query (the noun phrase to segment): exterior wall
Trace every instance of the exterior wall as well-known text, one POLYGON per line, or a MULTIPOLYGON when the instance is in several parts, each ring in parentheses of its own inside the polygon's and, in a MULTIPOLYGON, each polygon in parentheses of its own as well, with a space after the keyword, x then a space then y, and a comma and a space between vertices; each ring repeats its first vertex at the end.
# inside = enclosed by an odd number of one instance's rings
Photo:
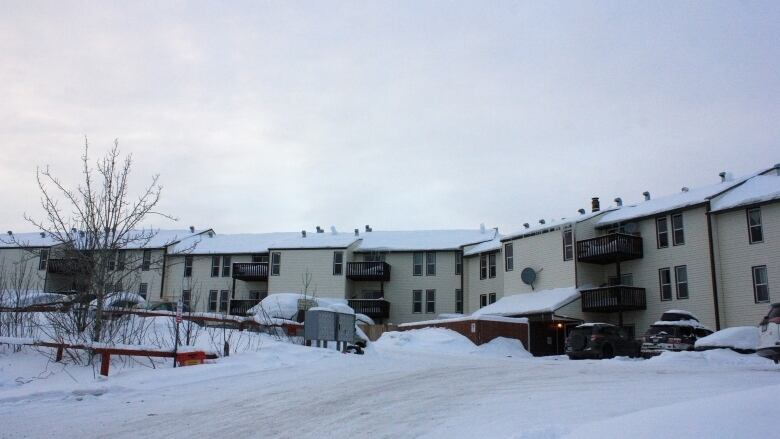
MULTIPOLYGON (((456 309, 456 289, 461 289, 461 276, 455 274, 456 251, 436 251, 436 276, 425 276, 425 263, 423 267, 423 276, 413 276, 413 252, 387 252, 385 261, 391 266, 391 275, 390 280, 384 284, 384 298, 390 302, 390 323, 402 323, 434 319, 438 314, 447 313, 454 313, 456 309), (423 290, 423 313, 413 313, 412 290, 423 290), (435 313, 425 313, 425 293, 427 289, 435 289, 435 313)), ((349 281, 353 294, 357 294, 364 289, 379 290, 379 282, 359 282, 349 281)), ((358 260, 362 260, 361 254, 357 253, 352 256, 358 260)))
MULTIPOLYGON (((674 246, 670 235, 669 248, 657 249, 655 218, 649 218, 637 222, 640 235, 643 239, 643 258, 621 263, 621 274, 632 273, 634 286, 646 289, 647 310, 643 311, 624 312, 624 323, 634 324, 638 335, 644 332, 654 321, 658 320, 663 312, 672 309, 680 309, 689 311, 697 315, 703 324, 715 329, 715 321, 706 217, 704 206, 682 211, 685 240, 685 245, 674 246), (687 265, 689 299, 677 299, 674 266, 687 265), (672 301, 660 301, 659 268, 670 268, 672 276, 672 301)), ((607 266, 607 275, 615 275, 615 265, 611 264, 607 266)))
POLYGON ((475 255, 464 257, 464 312, 471 313, 480 308, 480 295, 485 294, 496 293, 497 300, 504 296, 504 283, 505 267, 503 250, 496 252, 496 278, 490 278, 480 279, 480 255, 475 255))
POLYGON ((542 290, 574 286, 575 282, 574 260, 563 261, 563 241, 562 230, 557 227, 553 230, 542 234, 512 240, 514 256, 514 271, 504 272, 504 294, 514 294, 536 290, 542 290), (527 267, 532 267, 537 273, 537 278, 533 289, 521 281, 521 271, 527 267))
MULTIPOLYGON (((576 286, 584 288, 600 286, 607 282, 607 274, 606 267, 596 264, 576 262, 576 286)), ((574 235, 575 247, 574 251, 576 259, 576 241, 581 241, 597 237, 600 233, 594 227, 602 215, 597 215, 593 217, 576 224, 574 227, 574 235)))
POLYGON ((333 255, 335 251, 344 251, 346 263, 347 249, 341 249, 305 249, 283 250, 270 250, 271 254, 278 251, 281 255, 280 275, 276 276, 270 275, 270 265, 269 272, 268 290, 269 294, 282 293, 302 293, 304 289, 303 280, 304 276, 307 272, 311 274, 311 280, 308 290, 309 295, 313 293, 319 297, 338 298, 345 299, 347 290, 346 269, 342 271, 342 275, 333 275, 333 255))
POLYGON ((760 243, 750 244, 748 235, 746 210, 742 209, 713 215, 713 227, 718 234, 719 266, 718 275, 720 305, 723 317, 722 326, 756 326, 766 314, 769 303, 755 303, 754 297, 752 271, 752 266, 767 265, 770 303, 780 301, 780 251, 777 246, 780 241, 780 203, 772 203, 761 206, 761 215, 764 240, 760 243))
POLYGON ((46 270, 39 270, 39 262, 40 248, 0 248, 0 288, 4 287, 10 289, 25 288, 35 290, 44 290, 46 279, 46 270))

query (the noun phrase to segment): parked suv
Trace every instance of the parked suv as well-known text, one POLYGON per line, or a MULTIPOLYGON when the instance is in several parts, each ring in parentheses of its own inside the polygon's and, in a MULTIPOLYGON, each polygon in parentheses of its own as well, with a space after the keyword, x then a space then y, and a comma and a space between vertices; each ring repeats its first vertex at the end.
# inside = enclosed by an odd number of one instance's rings
POLYGON ((628 335, 625 330, 615 325, 604 323, 587 323, 575 327, 566 339, 565 351, 570 359, 576 359, 591 358, 598 359, 611 358, 615 356, 626 356, 633 357, 639 355, 640 344, 628 335))
POLYGON ((643 338, 641 349, 641 355, 646 358, 658 355, 665 351, 688 351, 693 350, 697 340, 713 333, 710 329, 700 323, 697 317, 688 311, 678 310, 671 310, 664 313, 659 321, 650 326, 643 338))
POLYGON ((772 360, 776 363, 780 363, 780 303, 776 303, 771 305, 770 309, 766 317, 763 318, 760 324, 759 340, 759 344, 756 352, 761 356, 772 360))

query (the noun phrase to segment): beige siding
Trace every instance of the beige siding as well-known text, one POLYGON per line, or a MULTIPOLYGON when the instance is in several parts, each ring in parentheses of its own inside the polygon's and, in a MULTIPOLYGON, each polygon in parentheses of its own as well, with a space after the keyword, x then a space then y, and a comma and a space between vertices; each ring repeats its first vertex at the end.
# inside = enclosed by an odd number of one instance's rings
POLYGON ((499 299, 504 296, 504 283, 505 267, 503 250, 496 253, 497 264, 496 277, 490 278, 480 279, 480 255, 475 255, 464 258, 464 284, 465 288, 464 297, 465 302, 464 306, 467 313, 471 313, 480 308, 480 295, 485 294, 496 293, 496 298, 499 299))
POLYGON ((2 248, 0 251, 0 283, 0 287, 4 287, 8 289, 25 288, 35 290, 44 290, 46 278, 46 270, 39 270, 39 261, 40 249, 26 248, 2 248))
POLYGON ((563 252, 562 231, 559 227, 547 233, 512 240, 514 251, 514 271, 504 273, 504 294, 512 294, 572 286, 575 285, 574 261, 563 261, 563 252), (521 281, 520 273, 527 267, 534 269, 537 273, 537 278, 533 289, 521 281))
POLYGON ((724 318, 723 326, 750 326, 758 324, 767 313, 768 303, 755 303, 753 289, 752 266, 767 265, 770 303, 780 301, 780 252, 777 247, 780 242, 780 202, 761 206, 761 214, 764 238, 762 243, 749 244, 746 214, 744 209, 718 214, 713 217, 719 240, 719 284, 722 300, 720 304, 724 318))
MULTIPOLYGON (((281 253, 280 275, 276 276, 269 276, 268 288, 269 294, 282 293, 302 293, 304 289, 304 277, 308 272, 311 276, 311 281, 308 288, 308 293, 319 297, 340 298, 346 298, 346 277, 344 272, 340 275, 333 275, 333 255, 335 251, 342 251, 346 253, 346 249, 298 249, 294 250, 277 250, 281 253)), ((271 253, 278 251, 271 250, 271 253)))

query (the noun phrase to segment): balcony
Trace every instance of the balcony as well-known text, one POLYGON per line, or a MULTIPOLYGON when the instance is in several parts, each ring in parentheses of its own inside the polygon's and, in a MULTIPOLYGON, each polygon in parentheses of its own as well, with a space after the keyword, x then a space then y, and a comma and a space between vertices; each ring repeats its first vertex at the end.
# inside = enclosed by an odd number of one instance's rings
POLYGON ((602 312, 606 313, 623 311, 646 310, 646 304, 645 289, 628 286, 619 285, 585 290, 581 290, 582 312, 602 312))
POLYGON ((581 262, 600 264, 606 264, 642 258, 643 256, 643 247, 642 238, 638 236, 620 233, 612 233, 607 235, 581 241, 577 241, 576 245, 577 255, 577 260, 581 262))
POLYGON ((261 300, 249 299, 230 299, 229 314, 231 315, 242 316, 246 316, 249 309, 258 304, 261 300))
POLYGON ((69 275, 73 275, 87 272, 85 265, 87 264, 87 260, 81 261, 76 258, 52 258, 47 261, 46 266, 47 272, 51 274, 69 275))
POLYGON ((374 319, 384 319, 389 318, 390 302, 383 299, 352 299, 348 300, 348 305, 356 311, 354 312, 363 314, 374 319))
POLYGON ((385 262, 348 262, 347 265, 346 277, 351 280, 360 281, 389 281, 390 279, 391 266, 385 262))
POLYGON ((233 263, 232 272, 232 278, 245 281, 268 281, 268 272, 269 264, 266 262, 250 262, 248 263, 233 263))

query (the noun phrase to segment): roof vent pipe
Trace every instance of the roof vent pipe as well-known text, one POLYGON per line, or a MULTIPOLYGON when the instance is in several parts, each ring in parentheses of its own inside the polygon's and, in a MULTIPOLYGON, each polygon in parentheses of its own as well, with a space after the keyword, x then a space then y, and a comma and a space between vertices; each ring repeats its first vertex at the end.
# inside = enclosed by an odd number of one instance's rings
POLYGON ((690 190, 689 189, 688 187, 682 187, 681 190, 681 192, 686 193, 690 190))
POLYGON ((723 171, 719 173, 720 179, 721 177, 721 182, 725 182, 726 180, 727 171, 723 171))
POLYGON ((316 233, 323 233, 324 231, 320 226, 316 226, 316 233))
POLYGON ((643 194, 645 201, 649 201, 651 199, 649 191, 644 191, 643 194))
POLYGON ((306 238, 306 230, 302 230, 301 232, 302 238, 306 238))
POLYGON ((579 211, 580 215, 584 215, 586 212, 586 210, 582 208, 580 208, 579 210, 578 208, 578 213, 579 211))
POLYGON ((45 236, 46 236, 44 232, 40 232, 40 236, 41 238, 45 238, 45 236))
POLYGON ((592 208, 592 212, 596 212, 600 211, 600 205, 599 198, 597 197, 592 197, 592 203, 591 201, 592 208))
POLYGON ((371 229, 369 225, 365 225, 365 232, 369 232, 371 229))
POLYGON ((189 226, 190 233, 194 233, 195 231, 195 227, 191 225, 192 226, 189 226))
POLYGON ((545 220, 544 219, 540 219, 539 222, 539 223, 543 225, 545 224, 545 220))
POLYGON ((8 230, 7 233, 10 237, 11 236, 13 235, 13 232, 10 230, 8 230))
POLYGON ((486 228, 484 223, 481 223, 480 226, 480 233, 483 234, 486 232, 486 228))
POLYGON ((336 230, 335 226, 331 226, 330 229, 331 233, 334 235, 338 234, 337 229, 336 230))
POLYGON ((775 170, 777 175, 780 176, 780 163, 778 163, 774 165, 775 170))
POLYGON ((359 236, 359 230, 360 229, 356 228, 354 230, 354 236, 357 236, 355 237, 359 236))
POLYGON ((528 229, 530 227, 529 223, 525 223, 523 224, 524 228, 528 229))
POLYGON ((614 203, 615 201, 617 207, 622 207, 623 203, 622 198, 618 197, 617 196, 614 200, 614 203))

